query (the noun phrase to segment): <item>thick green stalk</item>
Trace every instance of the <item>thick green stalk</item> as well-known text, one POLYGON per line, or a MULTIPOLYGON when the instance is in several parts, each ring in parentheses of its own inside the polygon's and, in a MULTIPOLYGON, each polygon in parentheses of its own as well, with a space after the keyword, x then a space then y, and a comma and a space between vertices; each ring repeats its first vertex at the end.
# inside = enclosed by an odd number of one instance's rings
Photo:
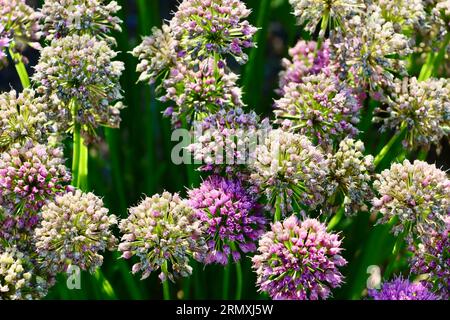
POLYGON ((96 280, 101 286, 100 288, 102 293, 111 300, 115 300, 118 298, 117 297, 110 283, 104 276, 101 270, 97 269, 94 274, 94 277, 96 280))
POLYGON ((20 53, 15 53, 10 47, 9 52, 9 53, 11 57, 15 64, 15 67, 20 79, 22 86, 24 89, 30 87, 30 80, 24 64, 22 60, 22 57, 20 53))
POLYGON ((377 155, 374 160, 374 166, 378 168, 379 165, 389 152, 392 148, 398 141, 402 139, 407 130, 407 125, 405 121, 401 126, 400 129, 389 141, 377 155))
POLYGON ((328 231, 332 230, 337 226, 344 216, 345 210, 344 203, 342 203, 335 215, 333 217, 328 224, 327 229, 328 231))
MULTIPOLYGON (((166 280, 162 281, 163 289, 163 296, 164 300, 171 300, 170 295, 170 290, 169 281, 168 279, 164 279, 166 280)), ((168 270, 168 268, 167 261, 163 263, 163 264, 161 267, 161 271, 165 274, 167 274, 168 270)))
POLYGON ((230 262, 228 262, 228 263, 224 268, 223 280, 222 295, 223 300, 228 300, 229 298, 229 291, 230 273, 230 262))
POLYGON ((436 73, 442 62, 445 57, 446 49, 450 42, 450 33, 447 33, 441 45, 440 49, 437 54, 433 52, 430 52, 425 63, 422 68, 419 76, 417 81, 424 81, 431 77, 436 75, 436 73))
POLYGON ((242 274, 242 269, 241 264, 238 260, 235 264, 236 272, 236 281, 237 279, 236 286, 236 293, 235 298, 236 300, 240 300, 242 296, 243 279, 242 274))

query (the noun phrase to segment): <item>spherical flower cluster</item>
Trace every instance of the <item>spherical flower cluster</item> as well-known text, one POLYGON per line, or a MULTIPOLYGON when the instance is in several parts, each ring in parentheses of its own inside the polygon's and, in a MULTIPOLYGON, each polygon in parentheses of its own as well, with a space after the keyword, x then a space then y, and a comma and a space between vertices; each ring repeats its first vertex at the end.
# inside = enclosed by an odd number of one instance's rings
POLYGON ((414 27, 419 26, 423 24, 426 17, 425 9, 422 0, 375 0, 376 5, 380 7, 382 16, 385 20, 393 23, 396 30, 400 32, 404 29, 410 29, 414 27))
POLYGON ((205 224, 208 249, 204 262, 208 264, 215 263, 226 265, 231 257, 235 262, 242 258, 238 248, 244 253, 252 252, 256 250, 256 241, 263 234, 266 221, 254 196, 248 193, 241 181, 236 179, 230 180, 219 176, 213 175, 203 182, 200 187, 189 191, 189 205, 195 209, 196 216, 205 224))
POLYGON ((412 249, 414 254, 411 260, 411 271, 417 274, 427 274, 430 282, 434 284, 434 289, 440 294, 443 299, 448 299, 450 294, 450 224, 449 219, 447 219, 446 228, 443 232, 432 232, 421 237, 421 243, 414 245, 412 249))
POLYGON ((438 296, 429 291, 429 289, 421 283, 412 283, 408 280, 401 277, 398 277, 393 280, 389 282, 385 282, 382 286, 381 290, 377 290, 373 289, 369 290, 369 295, 372 299, 377 300, 439 300, 438 296))
MULTIPOLYGON (((294 14, 298 19, 298 23, 304 27, 307 32, 314 33, 320 21, 322 21, 322 25, 329 26, 337 26, 335 27, 346 29, 346 21, 353 15, 361 11, 365 7, 363 1, 359 0, 288 0, 294 9, 294 14)), ((322 29, 320 36, 324 36, 326 30, 322 29)))
POLYGON ((391 85, 394 77, 392 73, 406 74, 405 65, 403 60, 395 57, 404 57, 411 52, 409 41, 405 34, 397 33, 392 22, 386 20, 382 17, 381 10, 378 6, 370 6, 365 15, 358 15, 353 17, 349 23, 351 32, 343 36, 337 36, 335 40, 337 49, 333 58, 338 61, 342 61, 346 65, 347 77, 351 77, 357 86, 368 87, 376 99, 380 93, 380 89, 386 86, 391 85))
POLYGON ((15 90, 0 94, 0 150, 3 150, 16 143, 24 144, 29 140, 40 143, 47 143, 47 139, 49 135, 53 131, 46 114, 46 105, 36 96, 34 90, 26 89, 18 95, 15 90))
POLYGON ((330 199, 338 199, 343 201, 345 212, 348 216, 354 214, 361 210, 366 211, 368 210, 367 204, 373 196, 370 184, 371 182, 371 173, 374 169, 373 160, 373 155, 364 156, 364 145, 362 141, 357 141, 348 138, 340 142, 338 152, 329 155, 329 164, 330 172, 327 187, 331 194, 330 199))
POLYGON ((44 33, 47 40, 51 40, 64 37, 68 35, 76 34, 80 35, 87 34, 103 37, 113 30, 121 31, 121 21, 118 17, 114 16, 120 9, 120 7, 115 0, 105 4, 106 0, 46 0, 40 10, 42 27, 44 33))
POLYGON ((446 173, 436 168, 436 166, 417 160, 411 163, 406 159, 402 164, 398 163, 392 164, 390 169, 384 170, 378 177, 373 186, 379 196, 373 199, 373 212, 380 212, 382 216, 379 222, 386 223, 396 216, 398 221, 393 229, 395 234, 404 231, 408 232, 408 237, 412 237, 418 234, 426 234, 433 230, 437 232, 442 231, 445 227, 445 220, 449 213, 450 199, 450 180, 447 178, 446 173))
POLYGON ((15 145, 0 155, 0 203, 8 215, 15 216, 19 219, 25 219, 29 213, 31 215, 29 221, 24 222, 26 227, 31 227, 37 222, 38 218, 37 213, 47 201, 52 199, 56 195, 60 194, 67 189, 66 184, 71 180, 71 175, 64 165, 63 150, 59 148, 53 148, 43 145, 35 144, 30 141, 23 146, 15 145))
POLYGON ((284 96, 284 87, 290 83, 301 83, 304 77, 317 74, 325 70, 330 64, 330 43, 328 40, 323 43, 320 49, 317 49, 317 43, 314 41, 299 40, 295 46, 289 49, 289 54, 291 59, 284 58, 281 63, 283 68, 279 76, 279 88, 277 93, 284 96))
POLYGON ((41 52, 41 56, 33 78, 39 85, 37 91, 46 96, 53 106, 57 123, 64 123, 67 128, 73 127, 75 123, 81 125, 82 133, 88 137, 99 126, 118 127, 120 122, 120 109, 124 106, 116 100, 122 99, 119 79, 125 64, 119 61, 112 61, 116 54, 105 41, 97 40, 88 35, 73 35, 52 41, 50 46, 44 48, 41 52))
POLYGON ((35 229, 34 238, 37 253, 41 259, 41 265, 56 273, 66 271, 69 265, 73 265, 92 272, 103 263, 103 257, 98 253, 108 249, 112 250, 115 246, 116 239, 109 228, 117 223, 115 215, 108 215, 108 210, 103 206, 103 201, 92 193, 82 193, 79 189, 56 197, 54 201, 49 203, 42 208, 42 220, 39 226, 35 229))
POLYGON ((214 114, 205 118, 200 122, 194 124, 194 142, 186 148, 193 156, 195 161, 199 161, 204 165, 202 169, 215 171, 221 169, 228 173, 232 173, 236 166, 248 164, 250 160, 258 139, 262 133, 270 127, 267 119, 261 121, 258 115, 254 112, 246 113, 240 108, 236 108, 229 111, 221 110, 214 114))
POLYGON ((29 300, 43 298, 46 294, 49 283, 39 276, 35 274, 36 269, 29 256, 21 252, 15 247, 10 247, 4 248, 0 247, 0 300, 29 300))
POLYGON ((251 165, 253 172, 251 175, 250 180, 264 192, 268 200, 268 204, 273 208, 274 204, 284 214, 293 210, 293 206, 298 207, 302 205, 308 206, 314 208, 324 200, 324 189, 323 184, 328 171, 328 163, 321 151, 314 146, 307 137, 295 133, 287 132, 281 129, 277 129, 270 131, 262 144, 257 146, 255 150, 255 157, 254 161, 251 165))
POLYGON ((169 72, 170 68, 176 65, 178 56, 177 51, 178 42, 174 38, 172 31, 168 25, 164 24, 161 29, 153 27, 151 36, 144 37, 141 44, 133 49, 132 54, 139 59, 136 71, 140 73, 139 81, 147 82, 152 85, 160 75, 163 75, 169 72))
POLYGON ((247 55, 242 50, 254 46, 252 39, 257 29, 251 25, 245 19, 249 16, 251 12, 241 0, 184 0, 179 6, 170 24, 176 38, 180 43, 181 47, 195 59, 204 57, 213 56, 215 52, 221 55, 230 55, 234 57, 238 63, 245 63, 248 59, 247 55))
MULTIPOLYGON (((40 27, 38 22, 39 14, 31 7, 27 5, 25 0, 0 0, 0 40, 2 37, 4 41, 8 40, 6 43, 13 52, 23 52, 28 45, 39 50, 40 27)), ((2 43, 5 47, 5 42, 2 43)), ((0 49, 2 46, 0 43, 0 49)))
POLYGON ((237 85, 238 76, 231 72, 227 72, 224 63, 216 63, 213 58, 202 61, 194 68, 191 66, 179 63, 175 68, 171 69, 170 74, 163 84, 166 94, 160 98, 164 102, 169 101, 173 101, 176 106, 170 107, 166 110, 165 115, 171 117, 173 125, 177 126, 185 120, 188 123, 201 120, 209 114, 214 113, 222 109, 228 110, 238 107, 242 107, 243 103, 241 99, 241 90, 237 85))
POLYGON ((302 83, 290 83, 283 88, 285 92, 283 97, 275 101, 275 108, 274 113, 277 118, 275 122, 287 126, 290 130, 295 131, 307 136, 311 139, 324 147, 333 146, 333 143, 342 139, 347 136, 355 136, 358 132, 356 125, 359 121, 359 112, 361 105, 350 88, 340 84, 337 78, 323 73, 319 73, 321 74, 304 77, 302 83))
POLYGON ((346 265, 347 261, 341 256, 341 241, 338 235, 327 233, 325 225, 314 219, 307 219, 300 222, 294 214, 282 222, 272 223, 271 230, 262 236, 259 242, 258 253, 252 260, 257 276, 257 284, 260 290, 268 293, 273 299, 290 300, 308 300, 327 299, 330 295, 332 289, 340 286, 343 281, 343 277, 338 268, 346 265))
POLYGON ((162 269, 159 277, 163 282, 168 278, 173 281, 176 276, 188 277, 192 272, 192 268, 189 264, 190 257, 201 260, 206 252, 206 245, 203 235, 203 228, 200 220, 196 219, 194 211, 176 194, 165 192, 161 195, 157 194, 144 200, 136 207, 131 208, 129 217, 120 222, 120 229, 123 234, 122 241, 119 246, 119 250, 123 252, 122 258, 128 259, 136 255, 140 261, 132 266, 132 273, 143 272, 143 279, 147 278, 152 272, 162 269))
POLYGON ((378 111, 379 117, 373 119, 382 123, 382 130, 393 129, 397 131, 401 130, 402 126, 406 126, 406 137, 404 142, 407 147, 412 148, 420 146, 428 147, 432 144, 440 145, 440 141, 447 135, 450 124, 450 83, 445 79, 429 79, 425 81, 419 81, 414 77, 409 79, 397 80, 390 98, 387 102, 388 106, 386 110, 380 109, 378 111))
POLYGON ((7 59, 6 52, 7 48, 8 48, 11 41, 10 37, 9 36, 5 30, 5 28, 1 21, 0 22, 0 70, 2 67, 2 65, 6 64, 7 61, 5 60, 7 59))

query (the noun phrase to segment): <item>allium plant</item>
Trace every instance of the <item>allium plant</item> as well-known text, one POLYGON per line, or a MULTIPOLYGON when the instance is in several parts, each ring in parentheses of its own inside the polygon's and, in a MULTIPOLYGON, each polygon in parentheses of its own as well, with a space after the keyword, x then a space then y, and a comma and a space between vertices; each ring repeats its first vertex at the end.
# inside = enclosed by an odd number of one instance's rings
POLYGON ((324 188, 323 184, 328 171, 328 164, 323 153, 319 149, 315 147, 307 137, 296 133, 287 132, 281 129, 276 129, 269 132, 263 143, 257 146, 255 150, 255 158, 251 165, 252 173, 250 177, 251 182, 258 186, 267 198, 267 206, 273 208, 278 219, 282 215, 289 213, 295 208, 305 206, 313 208, 324 201, 324 188))
POLYGON ((179 277, 188 277, 192 272, 192 268, 189 263, 191 257, 201 261, 204 257, 207 249, 203 234, 202 222, 196 218, 194 211, 189 205, 176 194, 165 192, 145 199, 137 206, 129 209, 129 216, 120 222, 120 229, 123 234, 119 249, 122 253, 122 257, 126 259, 136 256, 139 260, 132 268, 132 273, 143 272, 142 279, 149 277, 151 273, 160 270, 159 278, 164 282, 168 278, 172 281, 179 277))
POLYGON ((402 277, 398 277, 391 281, 383 283, 381 290, 373 289, 369 290, 369 296, 374 300, 439 300, 439 297, 433 293, 429 291, 429 289, 420 282, 415 283, 411 283, 408 279, 403 279, 402 277))
POLYGON ((447 79, 436 79, 432 78, 425 81, 419 81, 415 77, 408 79, 406 78, 402 80, 397 79, 388 100, 386 109, 378 108, 378 115, 374 120, 382 123, 382 130, 393 129, 398 132, 404 130, 406 133, 404 144, 409 148, 413 148, 422 147, 429 148, 431 144, 437 145, 439 150, 441 140, 448 135, 448 129, 450 126, 450 84, 447 79))
POLYGON ((307 136, 313 141, 325 148, 329 149, 332 148, 334 142, 338 142, 347 136, 354 136, 359 132, 356 126, 359 121, 359 111, 361 106, 351 88, 339 83, 338 78, 331 74, 319 73, 320 74, 304 77, 302 83, 290 83, 283 88, 284 94, 280 99, 275 101, 275 108, 274 113, 276 117, 275 123, 280 124, 291 130, 307 136))
POLYGON ((341 240, 338 235, 326 232, 326 226, 315 219, 307 219, 301 222, 294 214, 282 222, 276 222, 271 226, 271 230, 262 236, 259 241, 258 254, 252 258, 253 266, 257 275, 257 285, 260 291, 267 292, 272 299, 293 300, 308 300, 327 299, 331 294, 331 290, 343 284, 343 277, 339 269, 348 263, 341 255, 341 240))
POLYGON ((393 231, 396 235, 401 232, 405 232, 409 238, 425 235, 431 231, 442 232, 445 228, 448 217, 450 204, 450 181, 445 172, 438 169, 433 165, 417 160, 412 163, 406 159, 403 163, 395 163, 391 165, 390 169, 386 169, 378 176, 373 185, 377 195, 373 200, 373 211, 381 213, 380 223, 386 223, 393 219, 394 224, 393 231))
POLYGON ((381 14, 385 20, 393 23, 396 30, 401 31, 407 29, 411 30, 415 27, 418 27, 424 24, 426 18, 426 14, 424 6, 424 1, 420 0, 375 0, 374 3, 379 6, 381 10, 381 14))
POLYGON ((175 37, 179 42, 184 51, 194 59, 213 56, 216 54, 223 56, 228 55, 232 56, 238 63, 245 63, 249 59, 243 50, 254 46, 252 38, 257 29, 251 25, 246 19, 251 12, 241 0, 184 0, 180 4, 171 21, 170 26, 173 31, 175 37))
POLYGON ((111 250, 115 248, 116 240, 110 228, 117 223, 116 216, 108 214, 109 210, 104 207, 103 201, 92 193, 84 193, 79 190, 75 190, 56 197, 54 201, 50 202, 42 208, 42 220, 34 233, 34 239, 36 247, 42 266, 56 273, 66 271, 69 266, 73 265, 92 272, 103 263, 103 257, 99 254, 107 249, 111 250))
POLYGON ((0 70, 2 67, 2 65, 6 64, 7 54, 6 56, 7 48, 8 48, 11 41, 10 37, 9 36, 5 30, 5 26, 0 21, 0 70))
POLYGON ((62 126, 61 130, 72 129, 76 126, 80 126, 81 132, 87 139, 95 135, 95 129, 99 126, 118 127, 120 122, 120 111, 123 107, 122 103, 118 102, 122 97, 119 79, 124 68, 123 62, 113 60, 117 54, 108 46, 107 42, 93 38, 88 35, 73 35, 51 41, 51 45, 41 50, 41 57, 37 65, 33 80, 38 83, 37 92, 44 95, 52 109, 50 113, 58 123, 62 126))
POLYGON ((235 262, 241 259, 241 252, 246 253, 256 251, 256 243, 258 239, 264 232, 266 221, 262 213, 261 207, 256 201, 256 197, 246 189, 243 182, 237 179, 229 179, 214 175, 203 181, 200 187, 189 191, 189 204, 193 209, 198 219, 204 223, 206 229, 205 234, 208 247, 208 251, 204 261, 206 264, 215 263, 226 265, 231 258, 235 262))
POLYGON ((75 34, 79 35, 88 34, 105 38, 107 34, 114 30, 121 31, 120 25, 122 21, 115 14, 121 9, 116 1, 98 0, 45 0, 40 12, 40 18, 44 35, 46 39, 50 41, 54 39, 61 38, 75 34))

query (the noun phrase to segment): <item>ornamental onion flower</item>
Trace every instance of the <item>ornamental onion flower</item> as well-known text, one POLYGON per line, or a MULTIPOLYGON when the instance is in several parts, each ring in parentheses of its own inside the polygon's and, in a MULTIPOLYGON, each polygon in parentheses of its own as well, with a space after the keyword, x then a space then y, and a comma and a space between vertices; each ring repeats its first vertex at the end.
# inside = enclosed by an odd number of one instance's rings
POLYGON ((266 221, 262 214, 260 205, 256 203, 256 198, 244 188, 242 181, 235 179, 228 179, 214 175, 203 181, 199 188, 188 191, 189 199, 189 205, 193 208, 198 219, 204 223, 206 228, 205 235, 208 246, 208 251, 204 261, 206 264, 215 263, 226 265, 231 258, 236 262, 241 258, 241 252, 246 253, 256 251, 256 240, 263 234, 266 221))
POLYGON ((301 83, 303 78, 308 76, 317 74, 321 72, 326 72, 325 70, 330 64, 330 41, 328 40, 323 43, 320 49, 317 49, 317 43, 314 41, 299 40, 295 46, 289 49, 289 53, 290 59, 284 58, 281 63, 283 68, 279 75, 279 88, 277 92, 280 96, 284 95, 284 87, 290 83, 301 83))
POLYGON ((271 230, 262 236, 259 241, 258 254, 252 258, 253 266, 257 275, 257 285, 260 291, 267 292, 272 299, 291 300, 308 300, 327 299, 330 295, 332 289, 340 286, 344 280, 339 268, 348 263, 341 255, 341 240, 337 234, 327 233, 325 225, 314 219, 298 220, 294 214, 282 222, 276 222, 271 226, 271 230))
POLYGON ((0 95, 0 150, 3 150, 16 143, 24 144, 28 141, 40 143, 47 143, 49 135, 54 131, 53 126, 48 122, 46 106, 37 96, 34 90, 26 89, 18 95, 15 90, 1 94, 0 95))
POLYGON ((255 46, 252 39, 257 29, 251 25, 245 19, 249 16, 251 12, 241 0, 184 0, 180 4, 173 18, 170 22, 170 26, 174 33, 175 37, 180 43, 180 47, 190 55, 193 59, 211 57, 218 54, 225 58, 224 55, 231 55, 238 63, 242 64, 247 62, 248 58, 244 51, 247 48, 255 46))
POLYGON ((6 53, 8 48, 11 41, 11 39, 5 30, 5 28, 1 21, 0 22, 0 71, 2 67, 2 66, 6 64, 7 62, 7 57, 6 53))
POLYGON ((335 142, 338 142, 347 136, 354 137, 358 132, 356 125, 359 121, 359 112, 361 105, 349 87, 339 83, 338 79, 330 74, 321 73, 302 78, 302 83, 289 83, 284 88, 284 96, 275 101, 275 108, 274 113, 276 117, 275 123, 281 124, 287 127, 291 130, 306 136, 326 149, 332 147, 335 142))
POLYGON ((45 0, 40 11, 42 28, 46 39, 50 41, 54 39, 65 37, 69 35, 75 34, 79 35, 88 34, 105 38, 112 30, 121 31, 120 25, 122 21, 115 15, 121 8, 116 1, 94 0, 45 0))
POLYGON ((411 283, 408 279, 404 279, 400 276, 389 282, 383 283, 381 290, 377 290, 373 289, 369 290, 369 295, 372 299, 377 300, 437 300, 440 298, 428 290, 429 289, 420 282, 416 283, 411 283))
POLYGON ((174 38, 172 31, 168 25, 164 24, 161 29, 153 27, 151 36, 144 37, 141 43, 133 49, 132 54, 139 59, 139 63, 137 66, 136 71, 140 73, 139 81, 147 82, 152 85, 160 75, 164 76, 169 72, 170 68, 176 66, 178 55, 176 50, 178 43, 174 38))
POLYGON ((217 64, 214 59, 205 59, 194 68, 190 66, 180 63, 170 71, 168 78, 164 80, 163 84, 166 94, 159 99, 164 102, 171 101, 176 104, 168 108, 165 113, 165 116, 171 117, 173 126, 178 126, 185 121, 190 124, 194 121, 200 121, 211 113, 214 113, 220 110, 229 110, 233 108, 242 107, 243 103, 241 99, 241 90, 237 85, 238 76, 231 72, 227 72, 225 64, 221 62, 217 64))
POLYGON ((36 92, 44 95, 49 102, 56 122, 62 125, 61 130, 72 128, 76 124, 81 125, 81 133, 87 138, 95 134, 94 130, 99 126, 118 127, 120 122, 120 109, 124 107, 121 102, 116 102, 122 98, 119 79, 125 64, 119 61, 111 61, 118 54, 110 49, 105 41, 98 40, 88 35, 73 35, 52 41, 50 45, 41 51, 41 57, 36 67, 36 71, 32 78, 39 84, 36 92))
POLYGON ((161 195, 157 194, 144 200, 136 207, 130 208, 128 218, 120 222, 120 229, 123 236, 118 250, 123 253, 122 257, 126 259, 136 256, 140 261, 132 266, 132 273, 143 272, 142 279, 147 278, 151 273, 161 269, 159 276, 162 282, 168 278, 173 281, 177 277, 188 277, 192 272, 192 268, 189 264, 189 258, 193 257, 198 260, 202 260, 206 252, 206 248, 201 221, 196 218, 193 209, 176 194, 165 192, 161 195))
POLYGON ((20 251, 14 246, 4 248, 0 246, 0 300, 30 300, 43 298, 47 293, 48 287, 52 285, 53 281, 40 276, 38 272, 38 268, 33 262, 30 256, 20 251))
POLYGON ((406 137, 403 143, 409 148, 416 148, 420 146, 429 148, 431 144, 436 144, 440 150, 440 141, 447 136, 448 130, 450 126, 450 83, 445 79, 436 79, 432 78, 424 81, 418 81, 415 77, 402 80, 396 80, 394 88, 387 102, 387 109, 377 109, 378 116, 373 120, 377 122, 382 122, 381 130, 393 129, 396 131, 400 131, 402 127, 406 125, 406 137))
POLYGON ((374 3, 380 7, 382 16, 385 20, 393 23, 396 30, 400 32, 404 29, 411 29, 415 27, 423 24, 426 17, 425 9, 422 0, 375 0, 374 3))
MULTIPOLYGON (((357 141, 347 138, 340 142, 338 151, 328 155, 330 172, 328 178, 327 190, 329 190, 330 195, 329 199, 343 201, 346 215, 352 215, 360 211, 368 211, 367 204, 373 196, 371 188, 371 174, 374 169, 373 160, 375 159, 370 155, 364 156, 364 145, 362 141, 357 141)), ((333 205, 336 203, 329 203, 333 205)))
POLYGON ((37 214, 44 204, 55 196, 64 192, 71 188, 66 185, 71 181, 71 176, 64 164, 63 154, 63 150, 59 148, 53 148, 28 141, 24 146, 14 145, 7 151, 0 154, 0 203, 5 210, 7 216, 15 216, 19 219, 26 218, 31 213, 30 220, 25 222, 25 227, 30 228, 36 224, 38 220, 37 214))
POLYGON ((108 209, 104 207, 103 201, 92 193, 82 193, 79 189, 56 197, 54 201, 47 204, 42 208, 42 220, 34 232, 34 241, 36 245, 36 250, 40 258, 41 265, 56 273, 66 271, 71 264, 77 266, 84 270, 92 272, 103 263, 103 258, 99 253, 107 249, 111 250, 115 248, 116 240, 110 229, 117 223, 116 216, 108 214, 108 209))
POLYGON ((404 231, 410 239, 418 235, 424 235, 432 231, 439 232, 444 231, 446 219, 449 213, 450 201, 450 181, 447 177, 445 172, 438 169, 433 165, 417 160, 412 163, 406 160, 402 163, 396 163, 392 164, 390 169, 386 169, 379 175, 373 185, 378 196, 373 199, 373 211, 381 213, 382 217, 380 218, 379 223, 386 223, 395 217, 398 219, 393 229, 393 233, 397 234, 404 231))
POLYGON ((324 201, 324 189, 323 184, 328 171, 328 164, 322 152, 314 146, 307 137, 295 133, 287 132, 281 129, 276 129, 269 132, 262 144, 257 146, 255 150, 255 158, 251 165, 252 173, 250 179, 252 183, 259 187, 266 197, 269 205, 280 211, 283 215, 293 210, 293 207, 306 206, 313 208, 324 201))

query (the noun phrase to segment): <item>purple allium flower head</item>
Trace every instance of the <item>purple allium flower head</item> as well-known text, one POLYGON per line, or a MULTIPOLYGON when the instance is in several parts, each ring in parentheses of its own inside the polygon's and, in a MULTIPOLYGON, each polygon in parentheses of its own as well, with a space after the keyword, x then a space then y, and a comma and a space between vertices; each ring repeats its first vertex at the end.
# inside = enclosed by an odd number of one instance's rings
POLYGON ((414 149, 420 147, 424 147, 429 148, 431 144, 436 144, 440 152, 440 143, 443 138, 447 136, 450 125, 450 82, 446 79, 437 79, 433 78, 423 81, 419 81, 415 77, 408 79, 396 80, 389 96, 386 109, 378 108, 376 111, 377 115, 374 119, 375 122, 381 122, 383 131, 393 129, 399 132, 403 126, 407 126, 404 144, 409 148, 414 149))
POLYGON ((192 272, 192 268, 189 264, 190 256, 200 261, 204 258, 207 248, 203 235, 204 229, 201 221, 197 219, 192 208, 176 194, 165 192, 145 199, 138 206, 129 209, 130 214, 127 219, 121 221, 119 226, 122 234, 122 240, 118 248, 122 253, 122 258, 129 259, 136 256, 140 261, 132 266, 132 273, 143 272, 142 279, 149 277, 151 273, 161 269, 159 277, 163 282, 167 278, 173 281, 175 277, 188 277, 192 272))
POLYGON ((257 202, 253 195, 249 194, 240 180, 234 179, 230 180, 219 176, 213 175, 204 181, 199 188, 195 189, 189 191, 189 204, 194 210, 198 218, 205 223, 206 229, 205 233, 208 246, 208 252, 205 258, 204 262, 208 264, 211 263, 227 264, 231 256, 234 261, 240 260, 241 255, 239 251, 244 253, 256 251, 256 241, 264 232, 266 221, 262 214, 260 205, 257 202))
POLYGON ((348 263, 340 254, 342 250, 339 235, 326 232, 326 226, 315 219, 307 219, 301 222, 294 214, 282 222, 276 222, 271 226, 271 230, 262 236, 259 242, 258 254, 252 260, 257 276, 257 285, 260 291, 268 292, 272 299, 293 300, 308 300, 327 299, 330 295, 332 289, 340 286, 344 278, 338 269, 348 263))
POLYGON ((0 70, 2 66, 2 65, 6 63, 7 56, 6 55, 6 48, 8 48, 9 44, 11 41, 11 40, 5 31, 4 25, 3 25, 1 21, 0 22, 0 70))
POLYGON ((243 170, 245 171, 244 165, 248 164, 252 156, 252 151, 256 147, 257 141, 270 127, 268 119, 260 120, 260 118, 255 112, 246 113, 240 108, 236 108, 231 110, 221 110, 214 114, 207 117, 193 126, 194 142, 186 148, 193 156, 195 161, 199 161, 203 165, 202 170, 233 174, 238 173, 244 174, 243 170))
POLYGON ((163 102, 172 101, 176 104, 171 115, 173 124, 181 123, 184 118, 188 123, 201 120, 210 114, 223 110, 228 110, 243 106, 241 89, 237 85, 238 76, 231 72, 227 72, 226 68, 218 68, 216 63, 212 57, 199 62, 195 67, 190 66, 179 62, 176 67, 172 68, 169 75, 163 82, 163 86, 166 92, 164 96, 160 98, 163 102))
POLYGON ((139 81, 149 82, 149 84, 153 84, 159 76, 169 71, 170 68, 176 65, 177 59, 182 57, 179 51, 177 55, 177 41, 174 39, 172 31, 168 25, 164 24, 161 29, 154 27, 151 36, 144 37, 141 44, 134 48, 132 54, 139 59, 136 71, 140 73, 139 81))
POLYGON ((260 188, 265 195, 268 201, 268 205, 273 209, 277 201, 282 214, 285 214, 292 211, 294 206, 298 204, 308 206, 314 208, 324 201, 324 184, 328 170, 328 163, 324 155, 321 150, 315 147, 307 137, 299 134, 285 131, 281 129, 276 129, 269 132, 263 142, 256 147, 254 153, 254 160, 250 165, 253 172, 250 177, 251 182, 260 188))
POLYGON ((284 87, 290 83, 301 83, 303 78, 310 75, 314 75, 323 72, 329 73, 325 70, 330 64, 330 43, 328 40, 323 43, 321 48, 317 50, 317 43, 314 41, 299 40, 295 46, 289 49, 290 60, 285 58, 282 61, 282 65, 283 69, 280 73, 279 78, 279 88, 277 92, 280 96, 284 95, 284 87))
POLYGON ((120 123, 120 111, 123 107, 122 102, 116 102, 122 98, 119 79, 124 68, 123 62, 113 60, 117 54, 109 46, 107 42, 88 35, 73 35, 53 40, 50 45, 42 49, 40 59, 35 69, 36 71, 32 78, 38 85, 36 91, 44 95, 49 103, 53 120, 61 125, 61 130, 71 129, 76 124, 81 125, 81 132, 88 141, 95 136, 94 130, 99 126, 118 127, 120 123))
POLYGON ((320 74, 304 77, 302 83, 290 83, 284 87, 284 96, 275 102, 275 109, 276 123, 284 125, 291 130, 307 136, 327 150, 332 149, 333 145, 348 136, 353 137, 359 132, 355 125, 359 122, 359 113, 361 105, 351 89, 338 81, 338 79, 331 74, 319 73, 320 74))
POLYGON ((450 217, 447 217, 446 228, 443 232, 432 232, 422 236, 419 244, 411 245, 413 254, 410 262, 412 271, 416 274, 428 274, 428 281, 433 284, 433 289, 440 294, 443 299, 449 299, 450 295, 450 217))
POLYGON ((193 59, 200 57, 210 57, 215 53, 222 55, 230 55, 234 57, 238 63, 245 63, 248 59, 247 55, 242 50, 254 46, 252 39, 257 29, 251 25, 246 19, 251 12, 241 0, 184 0, 179 6, 170 24, 177 40, 179 40, 181 47, 186 49, 193 59))
MULTIPOLYGON (((31 213, 31 217, 35 216, 45 203, 50 200, 56 195, 60 194, 71 188, 66 185, 70 182, 71 176, 64 164, 63 153, 62 149, 49 147, 28 141, 24 146, 16 145, 12 146, 9 150, 0 154, 0 203, 6 211, 7 216, 16 217, 19 221, 28 217, 31 213)), ((32 227, 37 219, 31 219, 22 223, 27 229, 32 227)))
POLYGON ((398 221, 392 231, 397 234, 403 231, 407 232, 408 237, 411 241, 417 236, 425 235, 430 232, 441 232, 445 230, 450 208, 450 182, 445 172, 436 168, 436 166, 417 160, 412 163, 406 160, 402 163, 396 163, 392 164, 390 169, 386 169, 379 175, 373 185, 378 196, 372 200, 374 212, 380 212, 382 216, 378 223, 388 223, 393 217, 397 217, 398 221))
POLYGON ((402 277, 398 277, 391 281, 383 283, 381 290, 377 290, 373 289, 369 290, 369 295, 372 299, 377 300, 437 300, 440 298, 438 296, 431 292, 429 290, 426 286, 419 282, 417 283, 412 283, 407 279, 403 279, 402 277))
POLYGON ((110 228, 117 223, 116 216, 108 214, 108 209, 104 207, 103 201, 92 193, 82 193, 79 189, 56 197, 54 201, 47 204, 42 208, 42 220, 36 229, 33 236, 37 252, 41 259, 43 266, 56 273, 66 271, 69 265, 73 265, 92 272, 103 263, 103 258, 99 253, 107 249, 111 250, 115 248, 116 240, 110 228))
POLYGON ((121 31, 120 25, 122 21, 115 15, 121 8, 116 1, 94 0, 46 0, 40 10, 42 27, 45 36, 47 40, 52 40, 55 38, 59 38, 74 34, 82 35, 83 34, 88 34, 104 38, 108 37, 108 33, 114 30, 121 31))

